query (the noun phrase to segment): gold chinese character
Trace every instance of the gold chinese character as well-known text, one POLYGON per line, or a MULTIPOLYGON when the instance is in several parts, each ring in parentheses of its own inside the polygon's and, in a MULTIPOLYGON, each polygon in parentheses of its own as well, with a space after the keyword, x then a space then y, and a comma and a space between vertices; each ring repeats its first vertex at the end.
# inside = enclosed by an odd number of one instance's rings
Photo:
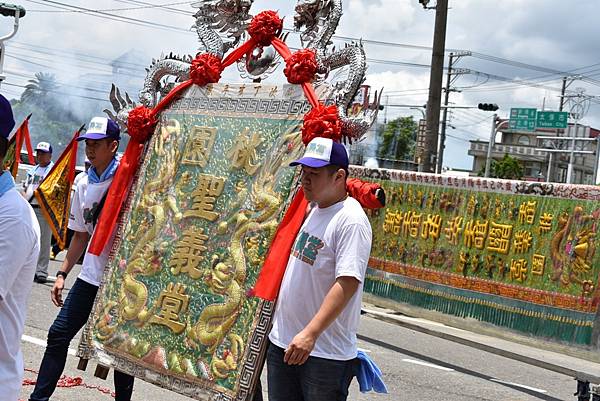
POLYGON ((183 237, 177 244, 169 264, 172 272, 175 276, 181 273, 187 273, 192 279, 199 279, 202 275, 202 271, 199 266, 204 259, 204 254, 208 248, 204 245, 208 237, 204 232, 203 228, 190 227, 183 233, 183 237))
POLYGON ((532 260, 532 264, 531 273, 535 275, 542 276, 543 276, 545 265, 545 256, 537 254, 534 254, 532 260))
POLYGON ((478 249, 483 249, 485 244, 486 234, 487 236, 488 222, 486 221, 482 223, 478 219, 476 222, 472 220, 467 223, 464 229, 463 237, 465 246, 470 247, 474 246, 478 249))
POLYGON ((197 165, 203 167, 207 165, 215 140, 217 129, 215 128, 195 126, 189 139, 182 158, 182 164, 197 165))
POLYGON ((193 202, 192 208, 184 213, 184 217, 197 217, 211 221, 215 221, 218 217, 218 213, 214 212, 214 205, 216 198, 223 192, 225 178, 210 175, 200 174, 197 188, 192 192, 193 202))
POLYGON ((469 198, 467 206, 467 212, 470 216, 474 215, 475 210, 477 203, 477 201, 474 195, 471 195, 469 198))
POLYGON ((418 238, 419 230, 422 218, 422 214, 420 213, 418 214, 413 212, 410 218, 410 236, 414 238, 418 238))
POLYGON ((513 245, 515 253, 524 253, 528 252, 532 244, 532 236, 530 232, 525 230, 520 231, 515 233, 515 237, 513 245))
POLYGON ((423 226, 421 233, 421 237, 424 239, 428 239, 430 236, 436 242, 439 238, 441 229, 441 216, 436 214, 437 215, 428 214, 423 226))
POLYGON ((214 85, 212 83, 205 85, 205 91, 207 96, 210 96, 214 88, 214 85))
POLYGON ((505 207, 504 203, 498 198, 496 198, 495 201, 495 211, 494 215, 496 219, 499 219, 500 218, 505 207))
POLYGON ((413 212, 411 211, 407 211, 402 214, 402 226, 401 231, 403 236, 408 236, 410 232, 411 220, 413 212))
POLYGON ((433 209, 435 205, 436 199, 436 195, 434 192, 430 192, 427 198, 427 208, 429 209, 433 209))
POLYGON ((246 87, 243 83, 238 89, 238 96, 244 95, 243 94, 243 93, 246 87))
POLYGON ((271 88, 269 93, 269 97, 274 97, 276 94, 278 89, 275 85, 275 87, 271 88))
POLYGON ((520 223, 524 223, 533 224, 536 212, 537 201, 528 201, 521 204, 519 208, 519 214, 518 218, 520 223))
POLYGON ((553 214, 545 213, 544 213, 540 216, 539 223, 539 227, 540 233, 546 233, 550 231, 552 227, 552 224, 554 216, 553 214))
POLYGON ((446 226, 444 229, 444 233, 445 237, 450 244, 454 245, 458 245, 459 238, 459 234, 461 233, 463 229, 462 225, 463 221, 463 217, 458 216, 446 221, 446 226))
POLYGON ((230 85, 229 84, 225 84, 223 88, 223 94, 225 94, 229 92, 230 85))
POLYGON ((255 96, 257 96, 259 91, 262 87, 261 85, 256 85, 255 88, 255 96))
POLYGON ((260 145, 263 140, 258 133, 250 133, 250 128, 245 128, 243 132, 238 136, 234 144, 226 155, 232 162, 232 167, 243 169, 250 175, 254 174, 259 166, 256 148, 260 145))
POLYGON ((521 282, 525 281, 527 277, 527 261, 523 259, 517 259, 519 260, 511 259, 510 273, 511 279, 521 282))
POLYGON ((499 224, 492 221, 490 225, 488 240, 487 250, 503 254, 507 254, 510 246, 510 242, 512 231, 512 225, 506 224, 499 224))
POLYGON ((459 261, 457 267, 457 272, 462 273, 464 273, 468 259, 469 255, 464 253, 463 251, 460 251, 459 256, 459 261))
POLYGON ((151 317, 149 322, 166 326, 171 329, 174 333, 179 334, 185 329, 186 324, 181 322, 179 315, 187 311, 189 300, 189 296, 185 294, 185 286, 181 284, 169 283, 166 289, 162 291, 157 302, 161 309, 159 313, 151 317))

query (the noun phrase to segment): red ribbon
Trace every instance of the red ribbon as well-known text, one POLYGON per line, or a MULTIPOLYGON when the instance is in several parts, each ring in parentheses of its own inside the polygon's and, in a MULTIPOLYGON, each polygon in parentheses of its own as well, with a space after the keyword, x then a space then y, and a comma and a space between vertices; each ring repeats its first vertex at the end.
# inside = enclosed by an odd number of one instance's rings
POLYGON ((277 297, 283 276, 286 268, 293 243, 304 220, 308 205, 308 201, 305 198, 301 187, 294 197, 276 231, 275 235, 267 253, 264 263, 254 288, 254 295, 263 299, 271 301, 277 297))

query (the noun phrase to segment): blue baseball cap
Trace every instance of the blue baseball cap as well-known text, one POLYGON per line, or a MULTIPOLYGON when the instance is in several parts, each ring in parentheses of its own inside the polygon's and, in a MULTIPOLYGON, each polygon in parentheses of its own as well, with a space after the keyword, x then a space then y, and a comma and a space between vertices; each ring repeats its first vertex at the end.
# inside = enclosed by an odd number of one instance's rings
POLYGON ((4 96, 0 94, 0 137, 7 138, 14 127, 15 123, 13 115, 12 108, 8 100, 4 96))
POLYGON ((106 117, 94 117, 90 122, 87 129, 86 133, 84 135, 80 135, 76 140, 81 141, 86 139, 97 140, 104 139, 108 138, 116 140, 120 140, 120 128, 116 122, 106 117))
POLYGON ((310 141, 307 146, 303 157, 291 163, 290 166, 294 166, 301 165, 309 167, 318 168, 330 165, 336 165, 343 168, 348 168, 349 162, 348 153, 344 145, 336 142, 328 138, 317 137, 310 141))

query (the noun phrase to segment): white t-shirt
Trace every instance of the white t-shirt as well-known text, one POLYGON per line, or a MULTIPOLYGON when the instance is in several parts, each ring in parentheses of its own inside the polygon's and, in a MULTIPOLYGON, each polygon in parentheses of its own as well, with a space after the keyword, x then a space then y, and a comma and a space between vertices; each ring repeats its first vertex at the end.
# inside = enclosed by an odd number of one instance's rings
MULTIPOLYGON (((93 215, 104 195, 108 190, 112 182, 113 178, 107 180, 100 183, 94 184, 89 183, 87 173, 78 183, 74 193, 71 205, 68 228, 80 232, 88 232, 91 236, 94 230, 93 219, 93 215)), ((107 264, 112 242, 112 238, 108 242, 100 256, 93 255, 86 250, 81 271, 78 277, 83 280, 92 285, 99 286, 106 263, 107 264)))
POLYGON ((43 180, 53 167, 54 163, 52 161, 45 167, 37 165, 28 170, 25 182, 23 183, 24 195, 25 197, 31 204, 36 205, 38 204, 37 199, 34 195, 34 192, 38 187, 41 181, 43 180))
POLYGON ((360 315, 363 283, 371 248, 372 235, 370 223, 359 202, 349 197, 343 201, 323 209, 316 207, 311 211, 303 224, 292 248, 280 290, 269 338, 275 345, 285 349, 296 335, 307 326, 319 310, 326 296, 338 277, 347 276, 353 277, 360 281, 357 291, 337 318, 320 336, 317 340, 311 356, 337 360, 349 360, 355 358, 357 354, 356 336, 360 315))
POLYGON ((0 196, 0 352, 0 400, 17 400, 21 387, 23 372, 23 361, 20 344, 26 317, 27 305, 32 286, 40 248, 40 230, 37 218, 31 207, 16 189, 11 189, 0 196))

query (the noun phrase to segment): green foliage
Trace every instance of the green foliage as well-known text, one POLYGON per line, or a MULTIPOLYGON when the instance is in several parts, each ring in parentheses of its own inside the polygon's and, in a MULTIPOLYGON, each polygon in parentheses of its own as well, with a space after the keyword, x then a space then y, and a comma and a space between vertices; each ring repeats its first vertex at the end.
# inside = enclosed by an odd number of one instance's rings
MULTIPOLYGON (((76 129, 86 122, 87 117, 78 117, 76 113, 81 114, 82 105, 78 98, 68 95, 68 90, 61 88, 54 75, 49 73, 37 72, 34 79, 30 79, 19 99, 12 99, 11 103, 17 126, 30 114, 32 114, 29 124, 29 130, 33 145, 41 141, 46 141, 52 144, 54 151, 53 157, 55 161, 69 142, 76 129)), ((83 153, 83 147, 80 147, 80 153, 83 153)), ((94 104, 95 109, 99 106, 94 104)))
POLYGON ((389 159, 400 160, 413 159, 414 155, 418 124, 410 117, 403 117, 393 120, 388 123, 377 133, 379 141, 378 157, 389 159))
POLYGON ((499 161, 493 160, 490 166, 490 176, 494 178, 511 179, 522 179, 523 175, 523 169, 521 165, 517 159, 505 154, 503 158, 499 161))

